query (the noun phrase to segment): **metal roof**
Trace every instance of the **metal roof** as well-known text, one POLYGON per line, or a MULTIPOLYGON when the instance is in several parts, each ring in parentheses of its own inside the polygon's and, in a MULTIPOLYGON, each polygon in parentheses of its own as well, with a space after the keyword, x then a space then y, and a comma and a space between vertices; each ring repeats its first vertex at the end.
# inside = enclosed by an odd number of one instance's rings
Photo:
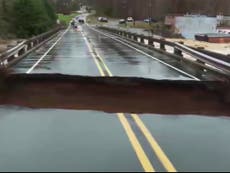
POLYGON ((230 34, 218 33, 206 33, 202 34, 198 34, 195 36, 201 36, 205 37, 206 36, 210 38, 213 37, 211 38, 219 37, 226 38, 230 38, 230 34))

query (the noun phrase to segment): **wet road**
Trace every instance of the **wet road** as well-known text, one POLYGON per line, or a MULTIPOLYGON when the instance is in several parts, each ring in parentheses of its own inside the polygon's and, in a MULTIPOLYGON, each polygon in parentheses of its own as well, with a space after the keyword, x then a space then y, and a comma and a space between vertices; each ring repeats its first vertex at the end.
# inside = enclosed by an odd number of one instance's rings
POLYGON ((142 171, 141 166, 132 149, 119 121, 116 116, 109 116, 101 112, 78 111, 56 110, 33 110, 18 108, 0 108, 0 115, 0 170, 3 171, 53 171, 57 172, 76 171, 142 171))
MULTIPOLYGON (((60 41, 36 67, 32 71, 32 73, 57 73, 68 74, 88 76, 99 76, 99 72, 97 68, 95 68, 95 63, 91 55, 83 37, 81 33, 73 30, 69 30, 60 41)), ((38 60, 47 50, 52 45, 56 42, 57 38, 59 38, 61 34, 56 37, 56 39, 52 40, 28 56, 12 68, 14 72, 19 73, 26 73, 38 60)))
MULTIPOLYGON (((8 106, 0 108, 0 170, 3 171, 136 171, 147 171, 153 168, 157 171, 161 171, 172 170, 172 167, 179 171, 230 171, 230 166, 229 162, 230 158, 229 146, 230 142, 230 118, 212 118, 192 116, 171 116, 151 115, 137 116, 133 115, 111 114, 100 112, 87 111, 51 110, 35 110, 8 106), (161 148, 157 147, 156 142, 161 148)), ((55 39, 49 42, 38 50, 27 57, 12 68, 16 72, 25 73, 34 66, 31 73, 57 73, 72 74, 94 76, 101 76, 103 72, 100 69, 107 67, 111 74, 117 76, 135 76, 159 79, 187 79, 192 80, 189 77, 139 53, 89 29, 90 28, 84 27, 84 34, 70 30, 63 37, 41 62, 35 66, 34 65, 43 54, 54 44, 61 34, 55 39), (87 39, 83 36, 86 35, 87 39)))
POLYGON ((128 47, 123 45, 120 43, 115 41, 110 38, 100 34, 92 30, 87 27, 85 27, 86 34, 88 39, 90 40, 92 45, 96 49, 99 56, 103 57, 105 63, 112 72, 114 76, 121 76, 140 77, 156 79, 190 79, 188 77, 172 69, 171 69, 157 61, 154 60, 128 47))

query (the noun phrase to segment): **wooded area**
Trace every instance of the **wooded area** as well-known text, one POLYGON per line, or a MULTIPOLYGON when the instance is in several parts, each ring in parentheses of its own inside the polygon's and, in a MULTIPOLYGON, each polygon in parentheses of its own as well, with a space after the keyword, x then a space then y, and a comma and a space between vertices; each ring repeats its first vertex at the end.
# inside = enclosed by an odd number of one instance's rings
POLYGON ((148 17, 152 17, 156 19, 163 19, 165 15, 170 14, 177 14, 196 13, 203 14, 211 16, 214 16, 221 13, 225 15, 230 15, 230 0, 158 0, 0 0, 0 38, 9 38, 13 37, 26 38, 35 35, 39 34, 48 30, 54 26, 57 18, 56 13, 69 14, 74 11, 78 10, 81 3, 87 4, 93 6, 97 11, 99 15, 103 15, 122 18, 130 16, 134 17, 136 19, 143 19, 148 17))
POLYGON ((79 9, 79 5, 80 1, 78 0, 49 0, 50 2, 54 7, 57 13, 67 14, 71 14, 70 13, 79 9))
POLYGON ((215 16, 220 13, 222 13, 225 15, 230 15, 230 0, 86 0, 89 4, 95 7, 99 14, 104 14, 109 16, 118 17, 123 17, 132 16, 137 19, 142 19, 150 16, 156 18, 162 18, 168 14, 177 14, 196 13, 203 14, 211 16, 215 16))
POLYGON ((50 3, 46 0, 9 0, 0 0, 0 36, 1 38, 5 37, 7 38, 11 37, 26 38, 30 37, 34 35, 37 35, 46 31, 53 27, 56 23, 56 19, 57 19, 54 9, 50 3))

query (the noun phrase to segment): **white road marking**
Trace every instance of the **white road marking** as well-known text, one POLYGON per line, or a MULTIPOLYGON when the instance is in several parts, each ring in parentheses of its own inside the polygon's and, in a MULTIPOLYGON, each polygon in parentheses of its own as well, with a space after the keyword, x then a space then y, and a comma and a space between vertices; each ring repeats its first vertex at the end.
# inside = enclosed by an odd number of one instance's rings
POLYGON ((31 73, 36 67, 48 54, 56 45, 63 37, 68 31, 70 27, 68 27, 65 31, 54 44, 50 47, 38 61, 25 73, 27 74, 31 73))
POLYGON ((97 32, 116 41, 132 49, 133 49, 138 52, 145 55, 146 56, 147 56, 165 65, 179 72, 180 73, 181 73, 195 80, 200 81, 200 79, 177 68, 169 64, 165 63, 165 62, 160 60, 155 57, 152 57, 154 56, 148 54, 143 51, 132 46, 122 41, 121 41, 113 36, 112 36, 105 34, 104 33, 93 28, 88 25, 89 27, 90 28, 96 32, 97 32))

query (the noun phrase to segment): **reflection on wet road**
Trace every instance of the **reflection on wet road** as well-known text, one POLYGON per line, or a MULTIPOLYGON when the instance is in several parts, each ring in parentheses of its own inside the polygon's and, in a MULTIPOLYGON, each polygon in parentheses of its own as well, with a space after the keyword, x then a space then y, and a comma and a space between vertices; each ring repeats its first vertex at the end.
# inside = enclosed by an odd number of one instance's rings
POLYGON ((101 112, 77 111, 53 110, 35 110, 7 107, 6 108, 2 107, 0 110, 0 154, 0 171, 8 171, 59 171, 63 172, 70 171, 136 171, 142 171, 141 166, 138 161, 120 124, 116 116, 109 116, 101 112))
MULTIPOLYGON (((177 116, 145 115, 140 118, 159 144, 167 158, 162 159, 162 154, 158 148, 153 151, 151 144, 140 127, 132 116, 126 113, 124 121, 115 114, 89 111, 51 110, 36 110, 6 106, 0 108, 0 171, 136 171, 145 171, 152 165, 156 171, 167 171, 166 167, 171 167, 166 161, 169 160, 178 171, 226 171, 230 170, 228 162, 230 158, 229 146, 230 142, 228 136, 230 136, 230 118, 212 118, 192 116, 181 117, 177 116), (147 160, 151 161, 147 166, 140 161, 147 160)), ((100 71, 95 63, 94 51, 100 56, 113 75, 118 76, 128 76, 143 77, 157 79, 190 79, 182 74, 119 43, 84 27, 84 31, 92 47, 92 50, 88 49, 87 42, 81 33, 77 31, 69 30, 60 41, 36 67, 31 73, 58 73, 93 76, 101 76, 100 71)), ((57 38, 48 42, 43 46, 28 56, 12 68, 15 72, 22 73, 26 73, 50 47, 54 44, 57 38)))
MULTIPOLYGON (((31 73, 58 73, 67 74, 91 76, 98 76, 99 74, 98 70, 95 66, 94 61, 88 49, 84 39, 81 33, 73 30, 69 30, 65 35, 61 41, 57 44, 39 64, 31 73)), ((49 42, 44 46, 39 49, 35 52, 31 54, 16 65, 13 69, 16 72, 24 73, 25 72, 34 65, 34 64, 55 41, 54 40, 49 42)))
MULTIPOLYGON (((154 60, 118 43, 115 41, 100 35, 84 27, 86 34, 92 45, 95 49, 99 55, 103 57, 106 63, 115 76, 119 76, 140 77, 156 79, 189 79, 189 78, 178 72, 154 60)), ((76 31, 70 30, 59 43, 55 46, 38 66, 31 73, 57 73, 72 74, 92 76, 99 76, 98 70, 95 68, 95 64, 91 54, 90 53, 85 42, 84 38, 80 32, 76 31)), ((26 72, 39 58, 47 49, 55 41, 51 41, 41 48, 27 57, 15 66, 13 69, 16 72, 26 72)))
POLYGON ((161 145, 161 146, 171 159, 176 166, 179 171, 212 172, 224 172, 230 170, 229 159, 230 161, 230 152, 229 148, 230 142, 230 118, 214 118, 194 116, 194 115, 182 117, 183 116, 176 116, 144 115, 142 119, 148 128, 156 138, 161 145))
POLYGON ((88 38, 95 49, 96 49, 99 56, 103 57, 106 64, 115 76, 119 76, 140 77, 156 79, 178 79, 176 80, 185 79, 189 79, 189 78, 174 70, 169 68, 166 66, 134 50, 115 41, 110 38, 103 35, 97 33, 93 31, 87 27, 85 29, 88 38))

